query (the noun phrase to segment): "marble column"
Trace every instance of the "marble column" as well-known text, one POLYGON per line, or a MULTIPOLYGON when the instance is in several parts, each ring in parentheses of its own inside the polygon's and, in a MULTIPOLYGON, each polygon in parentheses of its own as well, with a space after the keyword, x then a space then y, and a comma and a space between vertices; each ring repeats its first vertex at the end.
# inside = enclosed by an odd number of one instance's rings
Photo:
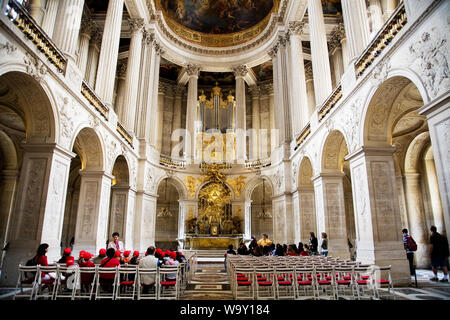
POLYGON ((98 252, 99 248, 104 248, 108 239, 108 221, 110 202, 112 176, 102 171, 80 171, 81 179, 80 196, 78 208, 75 236, 75 241, 73 250, 74 256, 77 256, 80 250, 85 250, 89 252, 98 252))
POLYGON ((84 0, 60 0, 56 18, 53 39, 55 43, 61 51, 71 59, 75 61, 75 55, 77 47, 79 33, 80 29, 83 10, 84 0))
POLYGON ((294 234, 293 211, 293 203, 292 194, 282 194, 278 196, 274 196, 272 200, 273 216, 273 237, 271 240, 275 243, 284 243, 288 244, 294 242, 294 234))
POLYGON ((397 1, 399 0, 382 0, 383 16, 383 20, 386 21, 387 21, 395 10, 397 6, 397 1))
POLYGON ((353 204, 355 217, 357 260, 365 264, 374 264, 380 266, 391 265, 394 285, 410 285, 409 263, 406 258, 402 240, 400 215, 393 156, 394 148, 361 148, 344 158, 349 161, 352 181, 353 204))
POLYGON ((342 77, 344 70, 343 51, 341 45, 341 36, 339 32, 339 27, 338 25, 333 31, 331 35, 330 47, 331 59, 333 63, 334 73, 334 78, 336 85, 337 85, 342 77))
POLYGON ((384 21, 383 20, 381 5, 380 0, 369 0, 369 7, 368 9, 370 13, 371 19, 370 18, 371 24, 371 38, 373 38, 383 25, 384 21))
POLYGON ((135 122, 137 105, 137 101, 139 80, 140 68, 143 31, 143 19, 130 19, 129 22, 131 33, 131 40, 128 59, 123 107, 124 107, 123 119, 123 123, 125 127, 129 132, 134 133, 135 131, 135 122))
POLYGON ((160 83, 158 87, 158 100, 156 114, 156 123, 154 124, 156 128, 156 149, 161 153, 162 153, 163 147, 162 148, 163 143, 163 139, 164 113, 167 91, 168 89, 166 84, 164 84, 160 83))
POLYGON ((314 111, 316 107, 315 93, 314 86, 314 81, 313 76, 312 65, 311 63, 305 66, 306 91, 307 93, 308 109, 308 118, 309 120, 314 111))
POLYGON ((24 264, 28 258, 33 256, 37 247, 42 243, 49 243, 49 249, 47 255, 49 263, 56 261, 60 258, 60 245, 64 216, 64 211, 71 158, 76 156, 54 144, 23 144, 24 151, 23 162, 17 187, 17 193, 14 211, 11 221, 11 225, 8 237, 9 244, 5 258, 2 273, 2 285, 13 285, 17 280, 17 267, 20 263, 24 264))
POLYGON ((127 61, 123 61, 123 62, 120 66, 119 64, 119 69, 117 73, 117 86, 114 106, 114 110, 117 116, 118 120, 122 123, 123 123, 124 117, 124 99, 126 84, 126 79, 127 61))
POLYGON ((366 0, 342 0, 341 2, 342 6, 344 23, 349 50, 350 63, 353 63, 361 54, 366 48, 369 42, 369 28, 366 4, 366 0))
POLYGON ((139 191, 136 196, 136 208, 134 228, 134 249, 144 253, 150 245, 155 245, 155 229, 156 215, 157 195, 148 194, 148 193, 139 191))
POLYGON ((331 93, 332 89, 331 73, 330 68, 325 25, 322 8, 322 4, 320 0, 308 0, 308 14, 310 30, 312 66, 314 77, 315 99, 317 105, 321 105, 331 93))
POLYGON ((346 259, 350 259, 350 254, 348 246, 346 225, 345 204, 343 184, 343 180, 344 174, 339 172, 334 173, 322 173, 313 178, 316 204, 316 211, 317 231, 316 235, 319 239, 321 232, 327 232, 329 243, 329 255, 346 259))
POLYGON ((300 214, 300 213, 299 192, 297 190, 292 193, 292 204, 293 212, 294 238, 293 243, 297 244, 302 241, 301 240, 300 229, 301 231, 300 214))
POLYGON ((80 31, 78 51, 78 56, 77 63, 79 70, 80 68, 81 75, 85 76, 88 61, 89 51, 90 46, 91 34, 94 30, 94 26, 92 21, 82 21, 80 31))
POLYGON ((449 171, 450 165, 450 99, 449 95, 443 94, 419 109, 419 114, 426 116, 429 129, 434 158, 436 173, 438 182, 446 233, 448 238, 450 231, 450 175, 449 171))
POLYGON ((299 22, 293 22, 289 24, 290 36, 290 41, 291 59, 290 64, 292 72, 292 95, 291 93, 292 101, 291 105, 292 107, 292 117, 293 122, 292 125, 294 136, 300 133, 309 121, 309 115, 307 95, 303 51, 301 37, 303 30, 304 24, 299 22))
POLYGON ((179 149, 177 146, 180 144, 180 132, 182 128, 182 98, 184 90, 184 86, 178 84, 175 90, 175 95, 173 115, 173 122, 171 138, 171 157, 180 158, 179 149))
POLYGON ((405 179, 405 192, 408 215, 409 229, 411 235, 412 235, 418 246, 415 256, 416 264, 418 268, 428 268, 430 263, 429 258, 429 234, 427 227, 426 218, 424 212, 424 205, 422 195, 422 175, 418 173, 407 173, 404 175, 405 179))
POLYGON ((430 201, 433 214, 433 222, 439 232, 445 229, 445 225, 441 203, 442 203, 440 197, 438 183, 435 166, 434 160, 432 157, 431 159, 425 158, 425 166, 427 181, 429 188, 430 201))
POLYGON ((98 67, 95 90, 96 92, 106 105, 111 106, 113 101, 114 89, 114 77, 116 70, 119 47, 122 17, 124 4, 124 0, 112 0, 109 1, 103 34, 98 67))
POLYGON ((42 0, 32 0, 28 3, 30 3, 30 13, 33 18, 37 23, 39 25, 41 25, 41 23, 44 13, 43 5, 42 0))
POLYGON ((92 88, 95 88, 95 84, 97 72, 99 56, 100 51, 101 39, 102 35, 97 30, 92 36, 90 41, 89 46, 87 61, 84 77, 85 79, 92 88))
POLYGON ((46 11, 43 17, 41 26, 42 28, 51 39, 52 39, 54 30, 55 24, 58 8, 59 0, 47 0, 46 3, 46 11))
POLYGON ((154 35, 151 31, 145 31, 143 38, 142 70, 140 82, 141 86, 139 102, 140 110, 138 114, 137 123, 138 131, 137 135, 139 139, 144 139, 146 143, 150 143, 152 123, 151 112, 153 97, 153 88, 155 72, 155 59, 156 53, 153 47, 154 35))
POLYGON ((261 127, 260 120, 260 91, 259 87, 255 86, 250 88, 250 90, 252 97, 252 126, 251 151, 251 155, 252 159, 259 159, 259 135, 261 127))
POLYGON ((233 68, 236 81, 236 161, 243 164, 246 159, 246 106, 245 87, 245 83, 244 76, 248 73, 248 69, 245 65, 241 65, 233 68))
MULTIPOLYGON (((155 41, 153 44, 153 49, 155 53, 154 55, 153 76, 152 91, 151 116, 152 121, 155 121, 159 104, 159 88, 160 80, 159 82, 160 65, 162 50, 161 46, 155 41)), ((151 126, 151 130, 150 143, 156 150, 157 148, 158 126, 154 122, 151 126)))
POLYGON ((200 66, 191 64, 188 64, 186 68, 187 73, 189 77, 188 83, 187 104, 186 126, 185 147, 184 153, 186 160, 192 162, 196 153, 195 146, 195 138, 197 115, 197 111, 198 79, 200 71, 200 66))

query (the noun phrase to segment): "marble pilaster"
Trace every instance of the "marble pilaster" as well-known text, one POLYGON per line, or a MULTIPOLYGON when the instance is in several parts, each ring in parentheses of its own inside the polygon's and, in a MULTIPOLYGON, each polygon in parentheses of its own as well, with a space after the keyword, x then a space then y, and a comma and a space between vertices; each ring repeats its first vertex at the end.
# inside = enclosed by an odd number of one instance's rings
POLYGON ((236 81, 236 161, 239 163, 244 163, 246 156, 246 106, 245 87, 245 83, 244 76, 248 73, 248 69, 245 65, 241 65, 234 68, 233 69, 236 81))
POLYGON ((46 3, 46 11, 43 17, 41 26, 42 28, 50 38, 53 38, 55 23, 58 10, 58 5, 60 1, 58 0, 47 0, 46 3))

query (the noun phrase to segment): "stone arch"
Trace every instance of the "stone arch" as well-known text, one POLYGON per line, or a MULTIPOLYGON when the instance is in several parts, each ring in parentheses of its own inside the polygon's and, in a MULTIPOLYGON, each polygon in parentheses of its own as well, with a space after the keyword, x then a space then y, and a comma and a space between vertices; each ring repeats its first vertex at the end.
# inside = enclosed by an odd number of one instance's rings
MULTIPOLYGON (((212 182, 213 181, 204 181, 206 182, 202 182, 198 187, 195 193, 195 199, 198 199, 200 191, 201 191, 203 187, 204 187, 208 184, 212 182)), ((228 188, 231 194, 231 199, 233 200, 237 199, 236 195, 233 188, 226 182, 222 183, 228 188)))
POLYGON ((364 108, 362 120, 363 122, 361 140, 363 147, 384 147, 392 145, 393 132, 396 125, 404 115, 418 109, 424 104, 423 92, 420 91, 415 83, 408 78, 400 75, 396 75, 389 78, 378 87, 373 89, 367 101, 367 106, 364 108))
POLYGON ((299 162, 298 177, 297 182, 298 180, 297 187, 298 189, 302 186, 309 186, 313 187, 313 183, 312 183, 311 179, 314 175, 314 169, 312 163, 312 162, 309 156, 304 156, 299 162))
POLYGON ((298 174, 298 183, 297 188, 298 192, 299 214, 299 240, 305 242, 309 237, 309 232, 317 230, 314 185, 311 178, 314 176, 314 172, 311 160, 308 156, 305 156, 301 159, 298 174))
POLYGON ((13 110, 22 118, 25 125, 27 143, 54 143, 58 142, 56 133, 59 132, 58 120, 58 112, 51 91, 43 81, 40 82, 27 74, 16 70, 11 70, 0 75, 0 104, 13 110))
POLYGON ((130 186, 130 167, 128 161, 125 156, 121 155, 118 155, 115 160, 114 163, 112 171, 112 175, 114 176, 112 183, 113 186, 117 185, 118 186, 130 186))
POLYGON ((2 130, 0 130, 0 170, 15 170, 19 169, 19 163, 18 154, 16 148, 13 141, 9 135, 2 130))
POLYGON ((275 191, 273 183, 268 175, 262 175, 260 176, 254 177, 245 185, 244 194, 246 200, 250 200, 253 192, 256 187, 261 183, 261 179, 263 179, 269 184, 272 191, 273 193, 274 189, 275 191))
POLYGON ((332 130, 325 138, 323 145, 320 159, 321 163, 321 172, 343 172, 343 167, 344 158, 348 153, 348 145, 344 135, 341 131, 337 130, 332 130))
MULTIPOLYGON (((157 191, 164 180, 165 179, 169 179, 171 182, 175 187, 179 195, 180 200, 184 200, 188 198, 188 191, 185 185, 181 179, 179 177, 175 176, 161 175, 155 183, 156 187, 155 189, 157 193, 157 191)), ((199 187, 197 191, 196 192, 201 188, 199 187)))
POLYGON ((420 160, 424 158, 425 154, 429 149, 431 142, 430 136, 428 131, 417 135, 409 145, 406 151, 404 170, 405 173, 418 173, 420 170, 420 160))
POLYGON ((90 127, 80 127, 74 136, 72 147, 73 151, 79 155, 81 160, 81 166, 82 170, 91 171, 104 171, 105 167, 104 154, 105 154, 103 145, 102 138, 96 130, 90 127))

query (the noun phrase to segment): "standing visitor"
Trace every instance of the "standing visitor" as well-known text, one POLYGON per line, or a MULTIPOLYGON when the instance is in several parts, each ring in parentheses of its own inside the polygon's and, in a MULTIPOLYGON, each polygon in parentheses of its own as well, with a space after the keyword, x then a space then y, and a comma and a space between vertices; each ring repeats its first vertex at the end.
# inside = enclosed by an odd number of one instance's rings
POLYGON ((434 281, 438 281, 437 272, 437 268, 441 267, 444 274, 444 277, 439 282, 448 282, 448 268, 449 246, 448 241, 446 237, 438 233, 436 228, 437 227, 433 226, 429 229, 432 233, 430 240, 431 263, 433 274, 434 272, 434 277, 429 280, 434 281))
POLYGON ((318 245, 318 241, 316 237, 315 236, 314 232, 310 232, 309 247, 308 246, 310 254, 311 255, 317 255, 318 251, 317 253, 318 245))
POLYGON ((406 251, 406 255, 409 262, 410 271, 410 275, 414 275, 414 253, 417 249, 417 247, 416 243, 412 237, 408 233, 408 228, 407 230, 406 228, 402 230, 403 236, 403 240, 404 248, 406 251))
POLYGON ((322 240, 321 243, 321 253, 323 256, 327 256, 328 254, 328 245, 327 234, 324 232, 322 232, 321 235, 322 240))

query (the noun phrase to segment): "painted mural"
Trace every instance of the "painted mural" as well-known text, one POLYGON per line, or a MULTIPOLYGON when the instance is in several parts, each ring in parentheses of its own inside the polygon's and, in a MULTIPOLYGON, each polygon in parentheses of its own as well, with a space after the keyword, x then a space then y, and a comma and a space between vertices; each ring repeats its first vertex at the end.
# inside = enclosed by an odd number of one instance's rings
POLYGON ((274 5, 274 0, 160 0, 161 6, 165 16, 170 18, 187 28, 196 31, 209 34, 228 34, 242 31, 256 25, 271 13, 274 5))
POLYGON ((255 67, 253 67, 253 71, 255 74, 259 82, 260 81, 265 81, 269 80, 273 78, 273 66, 272 61, 268 61, 264 63, 255 67))

